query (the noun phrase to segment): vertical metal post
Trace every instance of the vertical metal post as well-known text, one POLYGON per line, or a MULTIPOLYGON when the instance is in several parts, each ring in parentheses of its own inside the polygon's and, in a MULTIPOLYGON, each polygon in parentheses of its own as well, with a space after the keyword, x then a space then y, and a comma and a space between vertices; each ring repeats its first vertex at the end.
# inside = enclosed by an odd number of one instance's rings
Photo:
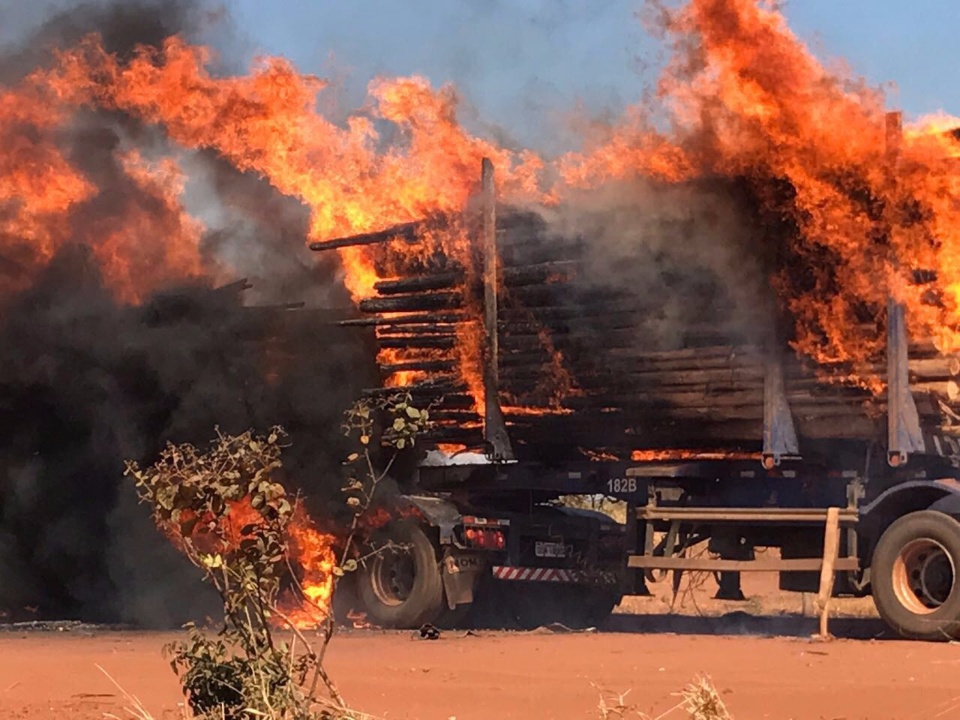
POLYGON ((764 373, 764 403, 762 465, 767 471, 779 465, 782 457, 786 455, 796 455, 800 450, 791 410, 786 395, 778 345, 766 349, 764 373))
POLYGON ((499 399, 498 322, 498 295, 499 269, 496 227, 496 190, 493 164, 487 157, 482 160, 481 187, 482 236, 485 340, 483 358, 484 404, 484 437, 493 460, 507 461, 515 459, 507 432, 499 399))
MULTIPOLYGON (((906 463, 909 453, 925 451, 925 445, 920 426, 918 412, 909 385, 908 335, 906 326, 905 307, 891 294, 888 300, 887 333, 887 402, 888 430, 888 464, 895 467, 906 463)), ((902 115, 899 111, 886 114, 886 158, 890 174, 891 187, 895 187, 902 133, 902 115)), ((894 257, 892 261, 895 272, 898 268, 898 258, 894 257)), ((892 234, 895 219, 891 217, 890 224, 892 234)))

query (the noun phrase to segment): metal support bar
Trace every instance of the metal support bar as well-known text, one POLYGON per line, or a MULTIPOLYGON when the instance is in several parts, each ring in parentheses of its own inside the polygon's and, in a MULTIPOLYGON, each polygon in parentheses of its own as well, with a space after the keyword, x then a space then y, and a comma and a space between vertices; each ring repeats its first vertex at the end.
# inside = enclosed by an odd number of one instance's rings
MULTIPOLYGON (((925 444, 920 426, 919 416, 909 384, 908 339, 904 306, 892 296, 888 299, 887 326, 888 462, 893 468, 904 464, 911 453, 925 452, 925 444)), ((900 148, 902 140, 902 112, 889 112, 886 116, 886 158, 891 188, 896 188, 900 148)), ((895 272, 899 268, 899 258, 893 256, 892 261, 895 272)), ((891 234, 896 225, 891 219, 891 234)))
MULTIPOLYGON (((650 569, 719 572, 816 572, 822 570, 823 558, 781 559, 770 559, 743 561, 706 558, 632 556, 628 558, 628 567, 638 569, 650 569)), ((859 569, 859 562, 857 558, 838 558, 834 564, 834 571, 855 571, 859 569)))
POLYGON ((781 457, 788 455, 795 455, 799 453, 799 445, 792 415, 786 395, 780 358, 772 352, 768 352, 765 360, 764 379, 763 445, 762 456, 762 465, 768 470, 780 465, 781 457))
POLYGON ((482 187, 482 234, 485 344, 483 362, 484 404, 484 435, 490 459, 496 461, 512 461, 514 457, 499 398, 498 345, 498 289, 499 275, 496 224, 496 192, 493 163, 485 157, 482 161, 481 183, 482 187))
POLYGON ((920 425, 919 416, 909 383, 908 342, 904 306, 891 298, 888 303, 887 329, 888 333, 887 343, 888 367, 887 377, 888 451, 888 462, 893 468, 906 462, 910 453, 924 453, 925 444, 920 425))
MULTIPOLYGON (((817 508, 810 509, 802 508, 741 508, 675 507, 656 507, 647 506, 638 508, 637 513, 638 519, 650 521, 670 521, 720 523, 773 522, 823 524, 827 519, 827 509, 817 508)), ((854 508, 840 509, 839 517, 841 524, 855 524, 858 519, 858 511, 854 508)))

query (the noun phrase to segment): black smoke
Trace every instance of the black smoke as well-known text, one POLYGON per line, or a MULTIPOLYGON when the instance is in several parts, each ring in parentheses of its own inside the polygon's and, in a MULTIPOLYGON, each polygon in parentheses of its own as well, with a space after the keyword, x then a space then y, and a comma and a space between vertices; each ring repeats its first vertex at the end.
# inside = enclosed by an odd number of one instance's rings
MULTIPOLYGON (((308 302, 312 307, 347 304, 334 264, 316 262, 304 247, 309 212, 295 201, 278 195, 263 179, 240 173, 215 157, 201 153, 189 157, 189 166, 201 179, 192 191, 193 204, 214 218, 200 248, 211 277, 161 289, 134 306, 117 302, 88 246, 91 224, 124 216, 132 207, 164 217, 154 198, 127 182, 114 152, 120 143, 148 151, 171 151, 161 131, 119 114, 88 110, 55 138, 69 159, 100 191, 67 217, 77 241, 62 248, 0 312, 0 612, 10 619, 64 618, 168 627, 214 609, 194 571, 157 532, 122 472, 125 459, 149 462, 167 441, 206 444, 217 426, 229 433, 283 424, 293 441, 285 459, 289 478, 319 507, 340 491, 339 460, 346 452, 338 431, 343 410, 370 381, 371 356, 362 338, 329 322, 326 314, 308 309, 291 313, 251 310, 246 304, 308 302), (215 289, 226 272, 251 277, 254 287, 245 293, 215 289)), ((128 56, 138 44, 157 45, 174 32, 187 35, 210 15, 201 3, 159 1, 80 4, 51 18, 0 61, 0 83, 11 84, 48 60, 51 48, 68 46, 91 32, 99 33, 108 51, 128 56)), ((26 237, 0 259, 9 273, 29 264, 16 255, 30 244, 26 237)), ((137 242, 145 249, 165 227, 162 220, 151 230, 138 230, 137 242)))
POLYGON ((316 503, 334 497, 340 485, 337 460, 347 453, 336 432, 344 409, 368 381, 363 372, 364 349, 350 333, 318 322, 299 324, 296 338, 284 337, 284 323, 276 324, 271 312, 258 313, 237 303, 236 293, 199 286, 167 289, 137 307, 117 305, 104 287, 91 252, 80 246, 64 248, 32 287, 13 302, 0 328, 0 576, 0 607, 22 617, 24 607, 38 607, 43 616, 165 625, 196 616, 208 601, 194 575, 153 528, 145 509, 137 506, 130 481, 121 478, 124 459, 151 460, 165 441, 207 443, 217 426, 230 433, 282 423, 290 432, 292 444, 286 458, 288 477, 316 503), (264 350, 279 341, 288 351, 280 360, 264 350))

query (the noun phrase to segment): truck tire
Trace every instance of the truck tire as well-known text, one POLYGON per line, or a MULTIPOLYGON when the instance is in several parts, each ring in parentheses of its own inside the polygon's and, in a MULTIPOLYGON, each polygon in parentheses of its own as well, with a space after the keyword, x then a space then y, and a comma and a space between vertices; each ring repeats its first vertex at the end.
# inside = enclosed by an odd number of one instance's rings
POLYGON ((891 524, 878 540, 871 565, 872 592, 878 612, 888 625, 904 637, 921 640, 950 640, 960 632, 960 585, 957 581, 957 571, 960 567, 960 522, 947 515, 934 511, 924 510, 905 515, 891 524))
POLYGON ((377 533, 372 542, 373 548, 383 547, 388 541, 397 547, 382 550, 366 560, 358 571, 357 592, 362 607, 371 622, 381 627, 403 629, 415 629, 426 623, 435 623, 442 615, 445 605, 442 581, 437 555, 432 542, 414 521, 402 520, 390 524, 377 533))

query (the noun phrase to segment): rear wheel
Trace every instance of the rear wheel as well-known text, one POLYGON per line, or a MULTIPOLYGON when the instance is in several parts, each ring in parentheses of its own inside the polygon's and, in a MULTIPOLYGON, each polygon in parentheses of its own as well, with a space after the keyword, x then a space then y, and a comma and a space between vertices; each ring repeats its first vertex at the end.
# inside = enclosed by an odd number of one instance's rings
POLYGON ((926 640, 948 640, 960 634, 960 585, 957 574, 960 564, 960 522, 942 513, 926 510, 908 514, 895 521, 882 535, 875 550, 871 567, 871 582, 874 600, 881 617, 904 637, 926 640))
POLYGON ((357 592, 360 602, 370 621, 382 627, 399 628, 416 628, 425 623, 435 623, 441 616, 445 607, 442 581, 437 556, 433 544, 424 532, 415 522, 404 520, 389 525, 378 533, 371 543, 374 550, 381 549, 364 563, 357 576, 357 592))

